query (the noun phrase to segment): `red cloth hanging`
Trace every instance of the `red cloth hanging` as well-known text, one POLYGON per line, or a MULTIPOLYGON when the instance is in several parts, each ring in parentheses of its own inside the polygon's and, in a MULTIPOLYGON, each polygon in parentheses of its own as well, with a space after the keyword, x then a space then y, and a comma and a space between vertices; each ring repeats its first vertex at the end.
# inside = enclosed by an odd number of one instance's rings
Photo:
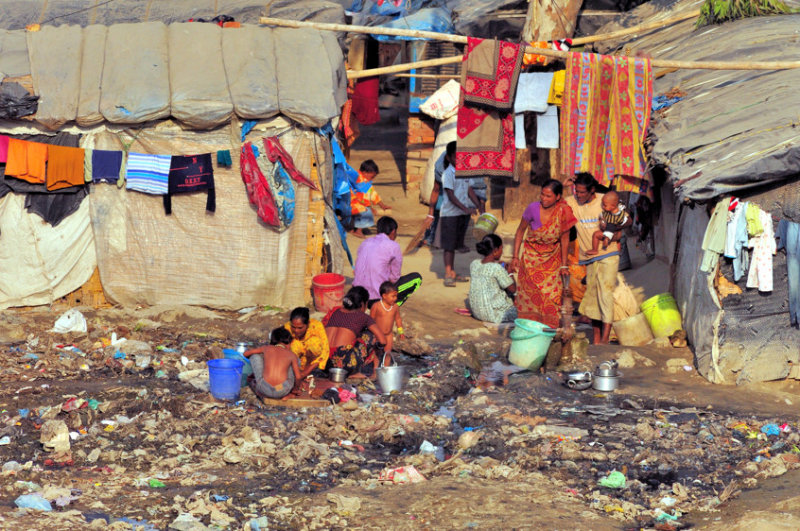
POLYGON ((372 77, 358 80, 355 85, 354 93, 352 99, 353 102, 352 111, 358 121, 362 125, 370 125, 378 122, 380 118, 378 105, 379 81, 379 77, 372 77))

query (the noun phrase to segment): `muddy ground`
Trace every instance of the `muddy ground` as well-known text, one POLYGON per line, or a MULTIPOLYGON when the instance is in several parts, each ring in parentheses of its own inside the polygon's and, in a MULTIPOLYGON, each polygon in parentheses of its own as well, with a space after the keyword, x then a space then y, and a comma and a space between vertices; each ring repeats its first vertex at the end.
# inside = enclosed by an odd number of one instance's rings
POLYGON ((206 361, 240 340, 255 342, 287 316, 269 309, 243 315, 186 307, 115 310, 79 309, 88 320, 89 333, 60 335, 48 331, 64 307, 3 314, 0 331, 6 338, 23 330, 25 337, 5 344, 0 398, 3 476, 0 515, 2 527, 78 529, 88 527, 165 529, 240 528, 253 519, 272 528, 500 528, 617 529, 743 526, 756 515, 760 524, 797 526, 800 521, 792 479, 797 480, 800 424, 793 410, 796 389, 787 384, 745 389, 714 386, 669 360, 690 356, 685 349, 590 347, 586 357, 566 361, 570 366, 586 368, 613 357, 628 360, 622 389, 612 393, 569 390, 563 383, 563 372, 491 374, 489 368, 502 358, 508 339, 491 336, 447 342, 440 338, 418 341, 413 350, 424 355, 399 357, 412 375, 404 392, 381 397, 368 382, 359 387, 363 401, 318 408, 297 409, 262 405, 245 387, 238 403, 222 403, 178 376, 202 369, 206 361), (47 451, 42 444, 43 422, 63 420, 72 437, 68 452, 47 451), (427 481, 408 485, 379 480, 382 471, 412 465, 427 481), (15 508, 15 499, 26 493, 40 493, 55 510, 45 513, 15 508), (602 487, 598 481, 615 471, 625 474, 625 488, 602 487), (440 457, 419 452, 424 440, 443 449, 440 457), (72 396, 88 402, 83 408, 67 412, 72 396), (114 333, 129 340, 114 346, 102 346, 114 333), (771 423, 780 427, 778 434, 768 434, 771 423))
MULTIPOLYGON (((504 528, 571 529, 800 529, 800 493, 798 489, 800 450, 800 384, 790 381, 739 387, 711 385, 696 373, 690 348, 594 346, 562 359, 562 365, 547 373, 497 373, 491 366, 505 362, 509 339, 452 309, 464 306, 468 285, 446 288, 441 285, 441 252, 423 249, 406 259, 404 271, 421 271, 424 287, 402 308, 410 340, 399 357, 411 376, 403 393, 382 396, 368 381, 358 385, 359 400, 320 408, 266 407, 245 387, 238 402, 218 402, 203 388, 206 362, 241 341, 260 345, 269 329, 286 321, 288 309, 258 308, 246 314, 180 306, 130 309, 77 308, 88 321, 87 333, 58 334, 49 331, 67 306, 5 311, 0 314, 0 528, 47 529, 231 529, 364 528, 419 529, 504 528), (619 359, 624 374, 620 389, 612 393, 569 390, 563 383, 565 369, 590 369, 608 359, 619 359), (14 501, 28 493, 46 499, 53 511, 19 509, 14 501), (54 427, 66 430, 68 443, 50 440, 54 427), (602 486, 601 481, 621 476, 625 485, 602 486), (425 480, 407 482, 409 466, 425 480), (388 480, 387 472, 401 467, 407 472, 388 480), (127 340, 110 346, 113 336, 127 340)), ((402 126, 382 124, 381 133, 356 146, 354 162, 372 158, 382 167, 377 186, 400 223, 400 243, 404 247, 426 212, 414 193, 403 194, 397 167, 397 146, 402 146, 402 126)), ((642 295, 664 292, 664 264, 637 262, 626 278, 642 295)), ((474 252, 456 257, 460 273, 477 256, 474 252)), ((515 227, 513 221, 499 228, 506 239, 515 227)), ((354 252, 360 241, 349 240, 354 252)))

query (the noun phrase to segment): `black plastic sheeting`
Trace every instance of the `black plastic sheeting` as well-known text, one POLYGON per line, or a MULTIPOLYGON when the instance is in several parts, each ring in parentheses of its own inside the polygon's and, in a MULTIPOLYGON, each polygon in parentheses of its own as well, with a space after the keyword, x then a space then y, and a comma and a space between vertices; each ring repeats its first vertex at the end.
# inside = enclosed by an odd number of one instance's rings
POLYGON ((0 119, 16 119, 36 113, 38 106, 38 101, 39 97, 31 94, 21 85, 15 82, 9 82, 0 84, 0 119))
MULTIPOLYGON (((680 69, 654 80, 654 95, 663 94, 677 86, 686 93, 684 99, 656 115, 649 131, 655 140, 652 156, 655 161, 668 167, 679 200, 707 201, 726 194, 742 195, 748 190, 770 184, 775 185, 800 172, 800 117, 786 110, 800 107, 800 69, 774 71, 764 70, 718 70, 680 69)), ((687 61, 724 61, 739 62, 800 60, 800 48, 795 43, 800 22, 800 15, 782 15, 745 19, 695 30, 691 20, 648 33, 641 37, 596 44, 597 50, 606 53, 627 48, 648 53, 654 58, 687 61)), ((644 16, 625 16, 625 26, 667 18, 696 7, 696 3, 684 2, 679 9, 671 11, 645 4, 633 11, 644 16)), ((603 32, 616 29, 621 25, 615 24, 602 27, 603 32)))

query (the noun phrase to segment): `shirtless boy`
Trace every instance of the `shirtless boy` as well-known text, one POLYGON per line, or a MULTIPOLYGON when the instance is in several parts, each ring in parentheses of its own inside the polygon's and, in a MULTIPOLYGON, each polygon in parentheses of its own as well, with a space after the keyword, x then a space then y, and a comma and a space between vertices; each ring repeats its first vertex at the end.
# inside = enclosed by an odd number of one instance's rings
POLYGON ((616 232, 620 231, 627 221, 628 217, 624 207, 620 204, 618 194, 613 190, 604 194, 601 201, 602 209, 601 218, 598 220, 599 224, 599 229, 592 234, 592 249, 585 252, 587 256, 594 256, 598 254, 598 250, 601 240, 605 251, 616 232))
POLYGON ((393 344, 393 330, 395 323, 397 326, 397 330, 401 340, 405 337, 402 325, 402 321, 397 304, 398 290, 395 284, 389 281, 385 281, 380 285, 379 290, 381 298, 377 303, 373 304, 370 311, 371 316, 386 338, 387 345, 386 352, 391 351, 393 344))
POLYGON ((249 381, 250 386, 257 396, 262 398, 285 399, 292 391, 297 389, 302 381, 297 356, 291 351, 289 346, 292 340, 291 332, 282 326, 272 331, 270 345, 266 345, 245 351, 242 355, 249 357, 253 370, 253 374, 249 381))

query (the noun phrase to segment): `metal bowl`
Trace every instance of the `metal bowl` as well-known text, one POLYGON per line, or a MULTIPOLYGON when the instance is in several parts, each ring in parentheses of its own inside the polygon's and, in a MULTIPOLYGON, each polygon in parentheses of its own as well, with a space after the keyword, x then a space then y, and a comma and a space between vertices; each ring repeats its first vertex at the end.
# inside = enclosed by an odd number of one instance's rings
POLYGON ((575 390, 585 390, 592 386, 593 377, 590 371, 579 372, 581 371, 576 371, 565 374, 565 385, 569 388, 575 390))
POLYGON ((595 376, 612 377, 618 376, 618 366, 616 361, 605 361, 598 365, 595 376))
POLYGON ((619 386, 619 378, 623 375, 619 373, 615 376, 601 376, 597 375, 595 376, 592 384, 594 389, 600 391, 607 391, 605 392, 615 391, 619 386))
POLYGON ((344 383, 347 373, 346 369, 340 368, 329 368, 328 370, 329 376, 331 381, 337 383, 344 383))

